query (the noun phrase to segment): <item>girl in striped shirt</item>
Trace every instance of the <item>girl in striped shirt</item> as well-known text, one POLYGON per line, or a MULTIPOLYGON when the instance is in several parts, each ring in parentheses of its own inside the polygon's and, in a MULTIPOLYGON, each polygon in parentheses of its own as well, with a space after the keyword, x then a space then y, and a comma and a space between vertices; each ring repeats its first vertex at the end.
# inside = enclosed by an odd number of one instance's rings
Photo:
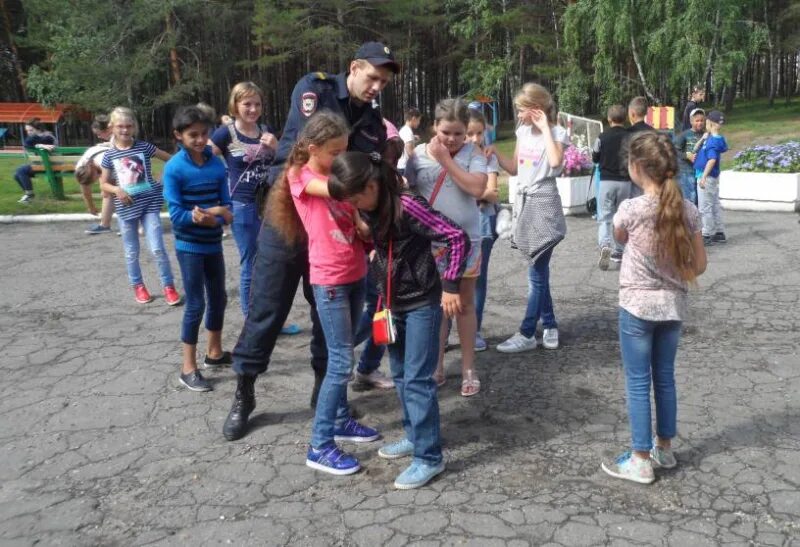
POLYGON ((152 176, 151 159, 154 156, 164 161, 171 159, 171 155, 150 143, 136 139, 138 124, 132 110, 118 106, 109 114, 113 138, 112 146, 105 155, 101 164, 101 189, 113 196, 123 243, 128 276, 134 291, 136 301, 145 305, 153 300, 143 281, 139 260, 139 248, 138 225, 142 224, 148 244, 158 266, 165 301, 170 305, 179 305, 182 299, 175 289, 171 266, 164 246, 162 229, 159 214, 163 204, 162 187, 152 176))

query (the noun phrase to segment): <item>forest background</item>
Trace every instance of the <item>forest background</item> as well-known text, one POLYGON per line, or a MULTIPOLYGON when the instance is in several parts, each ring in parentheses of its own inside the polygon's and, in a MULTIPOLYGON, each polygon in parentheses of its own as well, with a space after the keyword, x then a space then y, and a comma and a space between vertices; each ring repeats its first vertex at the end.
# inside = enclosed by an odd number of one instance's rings
POLYGON ((293 85, 307 71, 342 72, 361 41, 380 40, 391 47, 403 70, 380 96, 384 116, 400 123, 403 109, 411 104, 428 113, 441 97, 486 95, 497 98, 502 120, 513 118, 511 97, 524 81, 538 81, 554 91, 561 110, 589 116, 636 95, 646 95, 652 104, 682 106, 692 85, 704 85, 710 102, 729 111, 738 99, 766 98, 771 106, 777 101, 787 102, 800 91, 800 0, 332 0, 0 0, 0 101, 29 101, 77 104, 92 112, 106 112, 115 105, 131 106, 138 112, 145 136, 167 138, 172 112, 180 105, 206 100, 223 113, 231 86, 241 80, 254 80, 267 94, 265 117, 277 128, 284 124, 293 85))

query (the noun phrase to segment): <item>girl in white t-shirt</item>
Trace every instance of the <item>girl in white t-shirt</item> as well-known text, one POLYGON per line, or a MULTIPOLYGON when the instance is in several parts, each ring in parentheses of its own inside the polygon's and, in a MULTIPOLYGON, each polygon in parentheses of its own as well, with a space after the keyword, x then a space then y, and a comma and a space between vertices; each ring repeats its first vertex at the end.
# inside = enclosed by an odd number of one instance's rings
MULTIPOLYGON (((486 148, 486 155, 495 154, 501 166, 512 175, 518 175, 518 198, 515 203, 531 197, 543 213, 538 217, 549 223, 542 232, 561 235, 560 237, 545 244, 541 251, 531 258, 532 263, 529 268, 529 288, 526 312, 518 332, 497 346, 498 352, 515 353, 534 349, 538 346, 535 336, 537 324, 541 318, 543 329, 543 346, 548 349, 556 349, 559 344, 558 333, 549 284, 549 264, 553 249, 567 231, 554 177, 561 173, 564 148, 569 144, 566 130, 555 124, 555 106, 551 95, 543 86, 527 82, 514 100, 520 124, 516 131, 517 140, 513 158, 503 155, 493 146, 486 148)), ((515 210, 515 217, 520 212, 515 210)))

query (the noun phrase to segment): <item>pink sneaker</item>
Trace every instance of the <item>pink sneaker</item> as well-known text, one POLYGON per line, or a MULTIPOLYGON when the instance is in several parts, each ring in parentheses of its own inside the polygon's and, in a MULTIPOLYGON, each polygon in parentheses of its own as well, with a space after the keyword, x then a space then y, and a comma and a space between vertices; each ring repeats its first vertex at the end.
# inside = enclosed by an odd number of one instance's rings
POLYGON ((153 298, 149 292, 146 288, 144 284, 139 284, 134 287, 135 298, 136 302, 142 304, 146 304, 152 302, 153 298))
POLYGON ((163 291, 166 303, 171 306, 175 306, 181 304, 182 298, 178 293, 172 285, 165 287, 163 291))

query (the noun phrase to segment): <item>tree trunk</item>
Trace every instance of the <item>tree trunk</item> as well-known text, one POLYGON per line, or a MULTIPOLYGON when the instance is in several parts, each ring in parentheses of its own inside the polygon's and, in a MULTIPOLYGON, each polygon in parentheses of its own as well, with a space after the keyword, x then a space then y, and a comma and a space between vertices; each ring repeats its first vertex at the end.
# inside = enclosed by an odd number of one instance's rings
POLYGON ((629 22, 630 42, 633 58, 638 74, 639 78, 645 93, 650 100, 656 104, 660 104, 660 102, 653 94, 646 80, 639 57, 634 35, 635 35, 633 16, 634 8, 634 0, 630 0, 629 22))
POLYGON ((775 60, 774 47, 768 20, 768 2, 765 0, 763 4, 764 16, 764 20, 766 31, 769 59, 769 106, 774 107, 775 87, 775 82, 776 78, 775 69, 775 60))
POLYGON ((171 44, 169 52, 169 59, 171 79, 173 85, 177 85, 181 83, 181 74, 179 58, 175 44, 177 42, 174 23, 174 14, 170 9, 165 16, 166 28, 171 44))
POLYGON ((28 99, 24 75, 19 59, 19 55, 14 41, 10 15, 4 0, 0 0, 0 10, 2 13, 4 29, 7 35, 8 43, 12 53, 14 66, 19 92, 23 102, 27 102, 28 99))

